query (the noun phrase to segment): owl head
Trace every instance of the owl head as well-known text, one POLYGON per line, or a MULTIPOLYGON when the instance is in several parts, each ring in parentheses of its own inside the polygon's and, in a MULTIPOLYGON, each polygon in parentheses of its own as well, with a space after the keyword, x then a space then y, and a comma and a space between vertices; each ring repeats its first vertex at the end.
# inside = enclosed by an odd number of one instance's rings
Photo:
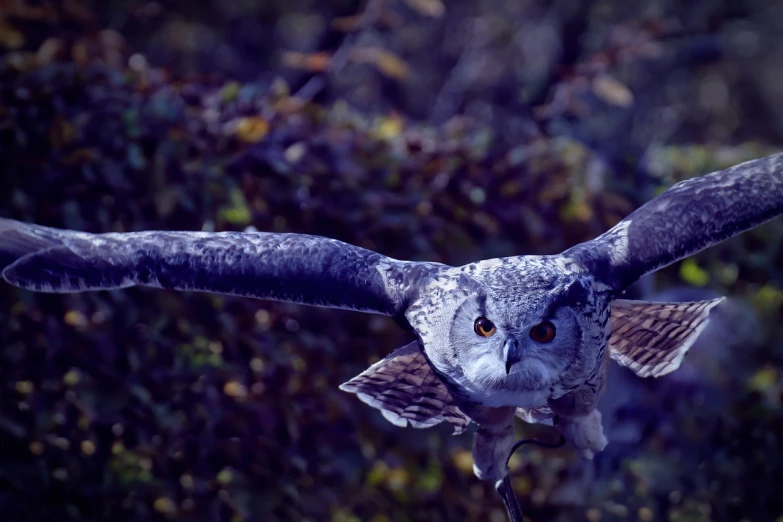
POLYGON ((608 319, 609 299, 599 295, 589 277, 570 269, 554 255, 483 261, 446 271, 430 282, 405 315, 418 334, 428 360, 439 375, 460 395, 488 406, 536 407, 545 404, 553 386, 562 381, 578 382, 581 374, 588 374, 600 360, 611 333, 608 319))

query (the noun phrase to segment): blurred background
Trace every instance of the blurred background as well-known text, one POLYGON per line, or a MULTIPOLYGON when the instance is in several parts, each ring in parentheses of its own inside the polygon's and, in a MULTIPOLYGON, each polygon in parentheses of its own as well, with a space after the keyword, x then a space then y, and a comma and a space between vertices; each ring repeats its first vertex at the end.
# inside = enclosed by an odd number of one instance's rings
MULTIPOLYGON (((783 3, 766 0, 622 1, 378 0, 0 1, 0 216, 95 232, 153 229, 283 231, 327 235, 399 258, 459 264, 493 256, 555 253, 597 235, 672 183, 780 150, 783 138, 783 3)), ((469 434, 453 437, 447 425, 425 430, 397 428, 337 386, 412 339, 388 318, 226 297, 145 289, 73 295, 33 294, 0 284, 0 512, 6 521, 180 520, 211 521, 504 521, 506 516, 493 488, 472 476, 469 434)), ((730 299, 675 374, 646 381, 615 365, 601 409, 610 444, 592 463, 581 463, 571 449, 525 449, 512 459, 513 484, 531 521, 783 522, 783 222, 779 219, 648 277, 632 289, 632 299, 691 300, 726 294, 730 299)), ((553 429, 519 423, 519 435, 556 440, 553 429)))

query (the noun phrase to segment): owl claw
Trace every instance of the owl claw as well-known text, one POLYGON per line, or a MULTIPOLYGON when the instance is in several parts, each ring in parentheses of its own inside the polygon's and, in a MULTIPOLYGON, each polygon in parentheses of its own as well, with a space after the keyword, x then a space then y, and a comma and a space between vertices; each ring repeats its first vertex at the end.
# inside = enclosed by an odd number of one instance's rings
POLYGON ((588 415, 576 417, 563 417, 557 425, 563 435, 576 450, 581 457, 586 460, 592 460, 596 452, 602 451, 607 444, 607 440, 603 432, 601 421, 601 413, 597 410, 592 410, 588 415))
POLYGON ((480 427, 474 435, 473 454, 474 463, 473 468, 474 473, 479 479, 496 482, 503 479, 507 473, 506 465, 513 445, 513 426, 510 422, 507 426, 491 431, 485 427, 480 427))
POLYGON ((587 449, 583 449, 578 452, 578 453, 581 458, 585 460, 593 460, 594 458, 595 453, 591 450, 587 449))

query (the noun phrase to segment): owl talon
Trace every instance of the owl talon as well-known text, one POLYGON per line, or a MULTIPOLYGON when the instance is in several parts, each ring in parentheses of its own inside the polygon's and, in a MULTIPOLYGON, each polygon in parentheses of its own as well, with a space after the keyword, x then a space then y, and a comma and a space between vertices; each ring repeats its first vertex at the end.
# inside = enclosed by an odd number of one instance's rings
POLYGON ((473 454, 474 463, 473 468, 474 473, 479 479, 496 482, 503 479, 507 473, 507 463, 513 443, 513 425, 509 424, 500 428, 495 427, 491 430, 484 427, 479 428, 474 435, 473 454))
POLYGON ((593 460, 594 458, 595 453, 591 450, 588 449, 584 449, 578 452, 578 453, 580 457, 584 460, 593 460))
POLYGON ((597 410, 593 410, 585 416, 573 417, 563 417, 557 425, 563 435, 576 450, 581 457, 586 460, 592 460, 596 452, 602 451, 607 444, 607 440, 603 432, 601 421, 601 413, 597 410))

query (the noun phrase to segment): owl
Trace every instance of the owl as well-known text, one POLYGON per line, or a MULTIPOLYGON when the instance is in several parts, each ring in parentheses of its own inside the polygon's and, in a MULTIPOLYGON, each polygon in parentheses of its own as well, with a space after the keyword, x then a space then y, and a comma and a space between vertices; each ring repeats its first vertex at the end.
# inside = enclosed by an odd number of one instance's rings
POLYGON ((412 332, 415 339, 340 387, 376 409, 395 425, 426 428, 446 421, 459 433, 472 423, 478 424, 473 445, 474 471, 479 478, 498 482, 507 479, 507 461, 513 445, 513 418, 555 426, 580 455, 589 459, 606 445, 597 404, 604 388, 610 358, 641 376, 662 376, 676 369, 721 299, 680 304, 622 300, 623 290, 644 275, 783 214, 783 152, 679 183, 635 211, 606 233, 556 255, 511 257, 484 260, 457 267, 437 263, 403 261, 325 237, 257 232, 192 232, 158 231, 95 234, 49 228, 0 218, 0 268, 5 282, 36 292, 76 292, 124 288, 136 285, 167 289, 211 292, 387 315, 412 332))

